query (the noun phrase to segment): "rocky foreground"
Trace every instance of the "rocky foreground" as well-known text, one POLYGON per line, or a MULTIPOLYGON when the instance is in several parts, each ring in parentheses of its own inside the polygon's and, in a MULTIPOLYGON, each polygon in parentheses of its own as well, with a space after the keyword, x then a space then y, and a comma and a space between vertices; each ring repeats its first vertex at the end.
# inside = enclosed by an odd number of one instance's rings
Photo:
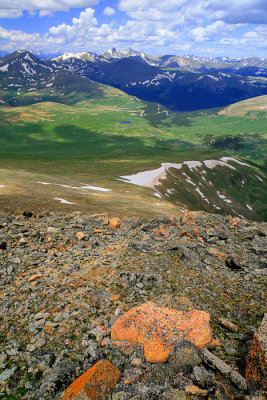
POLYGON ((264 317, 267 250, 267 224, 236 218, 186 211, 181 220, 175 217, 159 217, 154 219, 136 218, 122 220, 112 219, 106 214, 84 215, 77 213, 65 215, 48 212, 37 216, 28 211, 17 215, 4 213, 0 214, 0 399, 96 399, 129 400, 155 399, 184 400, 212 399, 217 400, 240 399, 260 400, 265 398, 267 387, 266 381, 267 321, 264 317))

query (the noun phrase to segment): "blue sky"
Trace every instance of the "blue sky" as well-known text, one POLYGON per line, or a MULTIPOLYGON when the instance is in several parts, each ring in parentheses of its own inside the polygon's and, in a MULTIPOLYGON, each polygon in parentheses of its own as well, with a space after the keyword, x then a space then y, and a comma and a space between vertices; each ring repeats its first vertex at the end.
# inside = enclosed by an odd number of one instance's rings
POLYGON ((36 53, 76 52, 91 51, 100 53, 112 47, 122 50, 130 47, 136 50, 156 55, 161 54, 175 54, 179 55, 190 54, 214 56, 244 57, 254 55, 267 59, 267 0, 262 0, 0 0, 0 50, 4 50, 9 52, 20 49, 27 49, 36 53))

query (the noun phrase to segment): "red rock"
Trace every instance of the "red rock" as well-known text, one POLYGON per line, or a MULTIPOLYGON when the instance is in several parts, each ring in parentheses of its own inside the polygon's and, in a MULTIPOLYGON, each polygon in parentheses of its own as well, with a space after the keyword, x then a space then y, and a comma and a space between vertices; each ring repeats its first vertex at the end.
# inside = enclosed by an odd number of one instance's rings
POLYGON ((209 323, 210 315, 203 311, 194 310, 186 312, 181 311, 165 307, 159 307, 151 301, 138 307, 133 308, 126 313, 116 321, 112 329, 111 336, 112 340, 130 342, 135 348, 138 341, 144 348, 144 354, 147 361, 153 363, 166 362, 170 353, 173 349, 177 340, 181 338, 188 339, 198 347, 203 347, 213 340, 209 323))
POLYGON ((109 225, 111 228, 120 228, 121 224, 121 223, 120 219, 116 218, 114 218, 110 220, 109 225))
POLYGON ((65 391, 61 397, 61 400, 106 400, 110 395, 118 380, 120 375, 120 371, 107 360, 101 360, 98 362, 72 383, 65 391))
POLYGON ((246 360, 246 370, 245 377, 247 381, 249 386, 263 390, 267 390, 267 315, 265 313, 261 326, 257 330, 253 337, 251 348, 246 360))

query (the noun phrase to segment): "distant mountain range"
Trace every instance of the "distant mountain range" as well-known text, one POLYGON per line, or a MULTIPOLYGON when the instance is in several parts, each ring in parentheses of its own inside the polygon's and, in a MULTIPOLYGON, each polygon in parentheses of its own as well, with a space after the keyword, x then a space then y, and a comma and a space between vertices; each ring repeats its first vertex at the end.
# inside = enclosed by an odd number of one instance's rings
POLYGON ((139 98, 145 100, 159 103, 174 110, 183 111, 189 111, 224 106, 253 97, 267 94, 267 60, 254 57, 243 59, 230 59, 226 57, 213 58, 189 56, 182 57, 173 55, 151 56, 132 50, 119 51, 114 48, 99 55, 91 52, 73 53, 65 53, 56 58, 48 59, 42 59, 25 50, 17 51, 0 58, 0 101, 15 105, 19 102, 19 94, 21 90, 30 92, 45 88, 50 88, 50 92, 58 86, 57 82, 64 82, 65 87, 72 87, 73 91, 77 85, 82 90, 89 85, 88 80, 111 85, 139 98))
POLYGON ((186 69, 197 71, 204 71, 221 68, 226 68, 239 69, 245 67, 251 67, 267 69, 267 59, 258 58, 253 56, 242 59, 232 59, 228 57, 201 57, 193 55, 179 56, 174 55, 152 56, 148 55, 143 52, 136 52, 135 50, 131 49, 121 51, 114 48, 113 48, 99 55, 91 52, 73 53, 65 53, 57 57, 50 57, 59 60, 66 60, 70 58, 74 58, 83 60, 98 61, 105 61, 109 62, 115 60, 132 57, 134 57, 138 60, 153 66, 186 69))

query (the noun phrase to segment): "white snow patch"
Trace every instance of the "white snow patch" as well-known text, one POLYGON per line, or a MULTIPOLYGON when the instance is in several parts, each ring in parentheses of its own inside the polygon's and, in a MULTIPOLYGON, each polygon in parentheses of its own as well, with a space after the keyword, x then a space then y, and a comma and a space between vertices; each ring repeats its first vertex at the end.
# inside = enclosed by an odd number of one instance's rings
POLYGON ((217 166, 223 166, 223 167, 225 166, 231 169, 237 170, 233 167, 234 166, 229 165, 223 161, 217 160, 205 160, 203 161, 205 165, 207 168, 212 169, 216 167, 217 166))
POLYGON ((158 184, 160 179, 164 179, 166 177, 166 173, 164 165, 162 164, 160 168, 153 170, 148 171, 140 172, 136 174, 125 176, 121 176, 122 180, 126 182, 141 186, 150 187, 150 188, 154 188, 154 186, 158 184))
POLYGON ((5 65, 0 67, 0 71, 3 72, 7 72, 8 70, 9 64, 5 64, 5 65))
POLYGON ((81 187, 76 189, 87 189, 99 191, 105 192, 112 191, 111 189, 104 188, 100 187, 92 186, 85 184, 87 185, 85 185, 81 187))
POLYGON ((29 54, 26 54, 24 57, 24 59, 28 59, 30 61, 34 64, 35 64, 37 63, 33 60, 32 59, 29 54))
POLYGON ((5 187, 5 185, 0 185, 1 188, 5 187))
POLYGON ((67 201, 67 200, 60 198, 55 198, 53 199, 59 201, 63 204, 75 204, 77 203, 67 201))
POLYGON ((52 183, 42 182, 37 182, 37 183, 45 185, 50 185, 52 183))
POLYGON ((196 188, 195 191, 198 192, 201 197, 208 203, 209 203, 209 201, 205 196, 200 190, 199 188, 196 188))
POLYGON ((227 196, 225 196, 218 191, 217 192, 216 191, 217 195, 227 203, 229 204, 233 202, 225 197, 227 196))
POLYGON ((205 75, 208 77, 216 81, 219 81, 219 78, 211 75, 205 75))
POLYGON ((53 85, 53 83, 50 83, 45 86, 48 87, 49 87, 53 85))
POLYGON ((247 166, 251 168, 253 168, 249 165, 250 164, 244 163, 232 157, 222 157, 221 159, 222 161, 227 163, 228 161, 232 161, 241 165, 247 166))
POLYGON ((27 63, 22 63, 22 65, 26 73, 30 75, 36 75, 36 70, 33 69, 29 67, 27 63))
POLYGON ((225 73, 219 72, 219 75, 226 77, 232 78, 231 77, 231 75, 225 73))
POLYGON ((191 172, 193 170, 191 169, 197 168, 202 166, 202 163, 198 161, 185 161, 183 164, 187 165, 189 168, 191 172))
POLYGON ((85 184, 85 185, 78 187, 62 184, 55 184, 58 186, 74 189, 78 190, 83 189, 87 189, 99 191, 105 192, 110 191, 112 190, 110 189, 99 187, 93 186, 85 184))
POLYGON ((191 185, 196 186, 196 184, 192 182, 189 178, 185 179, 185 181, 186 181, 191 184, 191 185))
POLYGON ((247 208, 251 211, 253 210, 251 206, 247 204, 246 203, 247 208))
POLYGON ((155 191, 154 196, 155 196, 159 198, 162 198, 160 194, 156 192, 155 191))
POLYGON ((262 182, 264 181, 257 175, 256 176, 258 179, 259 180, 262 182))

